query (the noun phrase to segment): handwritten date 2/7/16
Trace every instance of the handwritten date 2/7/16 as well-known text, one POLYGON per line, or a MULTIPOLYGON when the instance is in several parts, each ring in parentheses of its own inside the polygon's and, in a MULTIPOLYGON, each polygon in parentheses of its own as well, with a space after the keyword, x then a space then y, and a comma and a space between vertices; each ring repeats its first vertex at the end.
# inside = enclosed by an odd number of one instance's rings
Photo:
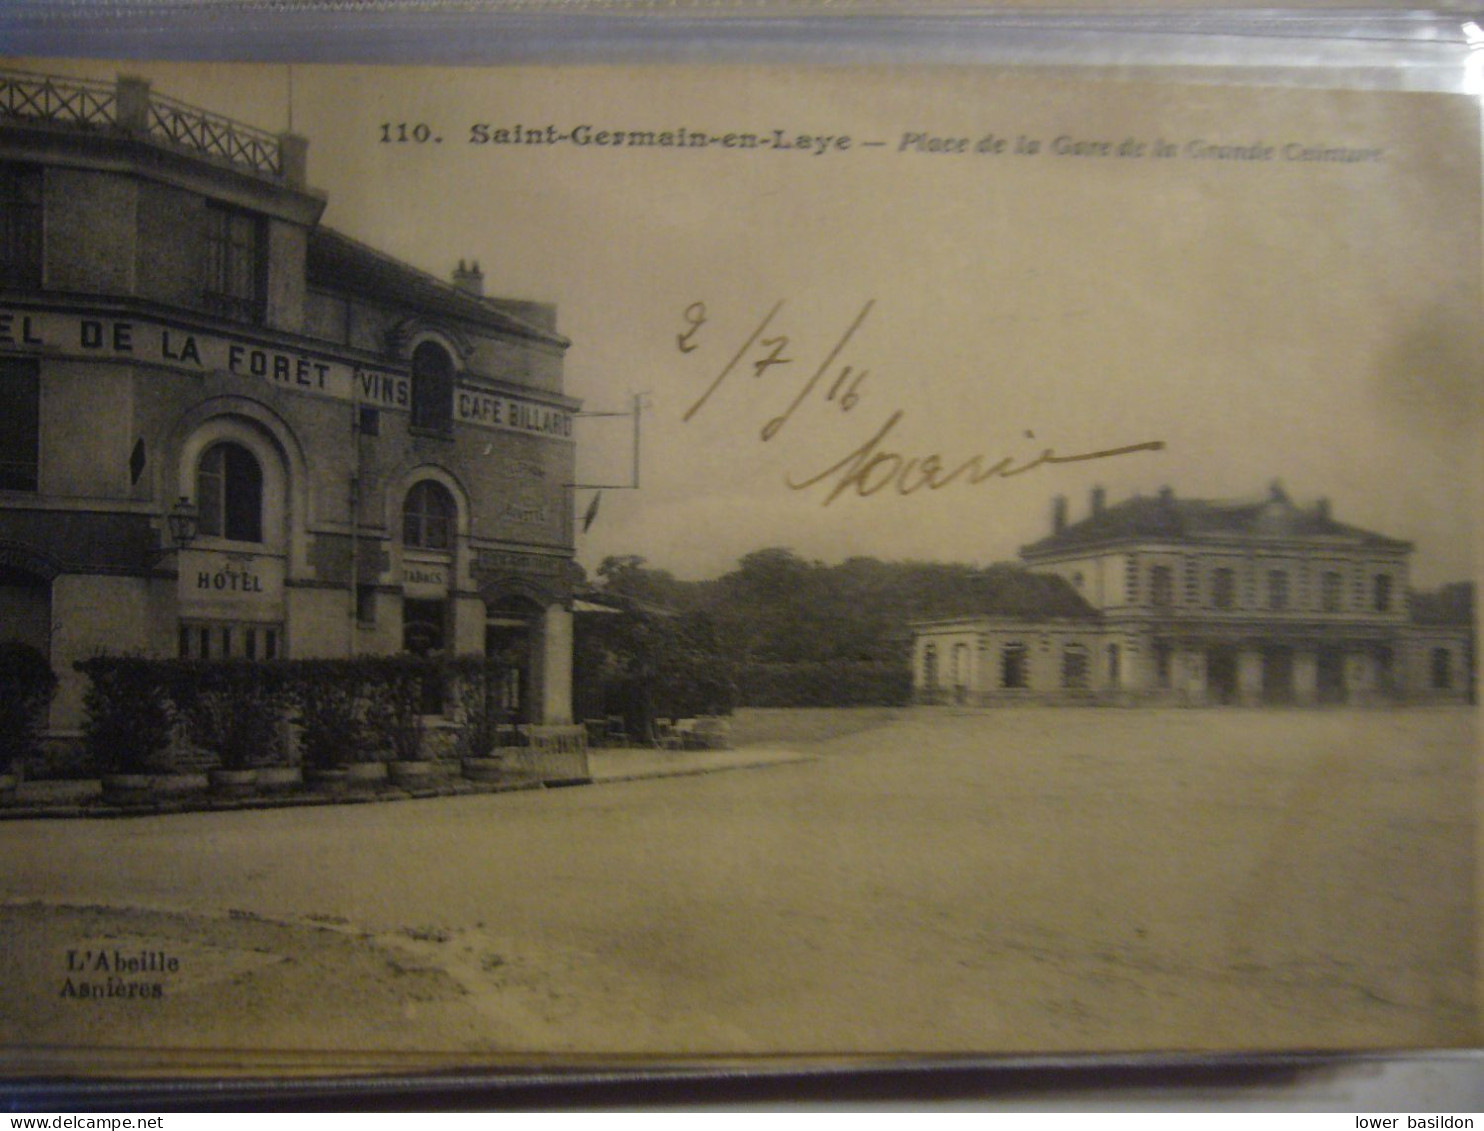
MULTIPOLYGON (((1048 447, 1026 460, 1011 456, 995 459, 979 452, 956 460, 937 452, 917 456, 889 449, 885 444, 908 414, 896 407, 863 443, 815 474, 803 477, 785 476, 786 485, 797 492, 822 487, 824 507, 848 492, 864 498, 892 489, 901 496, 942 489, 958 482, 973 487, 992 479, 1012 478, 1046 466, 1094 461, 1163 450, 1165 442, 1152 440, 1061 455, 1048 447)), ((794 395, 783 412, 765 422, 758 436, 763 443, 776 438, 815 391, 827 384, 824 399, 847 413, 860 402, 869 371, 837 362, 875 307, 875 299, 866 302, 794 395)), ((688 424, 736 370, 750 368, 756 380, 795 364, 796 347, 790 336, 772 331, 785 302, 781 299, 771 308, 720 369, 681 419, 688 424)), ((677 350, 688 356, 701 353, 705 344, 704 329, 709 319, 706 303, 697 300, 684 309, 683 328, 676 336, 677 350)))

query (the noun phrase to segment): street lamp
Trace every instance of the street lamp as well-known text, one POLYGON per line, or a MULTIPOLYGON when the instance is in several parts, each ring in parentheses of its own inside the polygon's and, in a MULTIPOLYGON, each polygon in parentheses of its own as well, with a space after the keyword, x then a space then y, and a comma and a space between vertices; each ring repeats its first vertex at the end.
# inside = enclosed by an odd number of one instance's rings
POLYGON ((197 535, 199 526, 199 513, 196 507, 187 496, 182 495, 166 515, 166 519, 170 538, 170 545, 163 550, 161 556, 174 550, 187 548, 197 535))

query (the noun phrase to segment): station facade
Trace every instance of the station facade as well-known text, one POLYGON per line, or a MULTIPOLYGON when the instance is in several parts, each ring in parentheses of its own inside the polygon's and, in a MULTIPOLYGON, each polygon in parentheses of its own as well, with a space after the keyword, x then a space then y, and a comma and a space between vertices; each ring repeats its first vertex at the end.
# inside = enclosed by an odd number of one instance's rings
POLYGON ((76 661, 103 652, 198 658, 334 657, 398 652, 497 655, 508 663, 506 705, 521 722, 571 721, 574 417, 579 404, 563 393, 564 339, 551 306, 485 297, 478 263, 460 263, 448 281, 419 271, 320 223, 327 198, 307 184, 307 141, 291 134, 272 135, 158 95, 138 78, 107 84, 0 72, 0 637, 35 644, 63 681, 50 718, 53 735, 76 734, 84 715, 76 661))
POLYGON ((977 613, 915 625, 914 686, 920 702, 1090 701, 1254 705, 1464 701, 1473 693, 1474 631, 1468 617, 1421 619, 1409 603, 1409 543, 1337 522, 1326 499, 1301 507, 1276 483, 1260 500, 1222 501, 1177 498, 1172 490, 1107 506, 1102 489, 1093 489, 1087 516, 1071 523, 1066 498, 1053 500, 1051 533, 1020 551, 1026 569, 1059 577, 1083 602, 1080 616, 1002 617, 977 613))

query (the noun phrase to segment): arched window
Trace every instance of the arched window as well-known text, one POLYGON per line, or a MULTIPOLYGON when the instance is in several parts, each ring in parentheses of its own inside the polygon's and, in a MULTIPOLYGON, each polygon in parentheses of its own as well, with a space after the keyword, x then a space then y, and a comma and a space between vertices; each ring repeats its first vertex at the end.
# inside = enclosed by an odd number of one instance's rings
POLYGON ((234 541, 263 542, 263 472, 257 459, 246 447, 234 442, 226 441, 210 445, 202 455, 197 470, 196 489, 200 534, 234 541))
POLYGON ((414 350, 412 358, 412 425, 416 428, 446 433, 451 430, 453 407, 454 373, 453 361, 445 349, 432 342, 424 342, 414 350))
POLYGON ((406 546, 432 550, 451 550, 457 514, 454 500, 449 490, 435 480, 425 479, 414 485, 406 497, 403 513, 403 541, 406 546))

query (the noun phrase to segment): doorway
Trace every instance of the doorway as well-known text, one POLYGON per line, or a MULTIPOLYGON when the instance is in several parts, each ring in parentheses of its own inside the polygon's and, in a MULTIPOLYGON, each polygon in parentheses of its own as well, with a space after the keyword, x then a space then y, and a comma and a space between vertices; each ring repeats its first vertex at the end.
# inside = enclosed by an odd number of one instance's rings
POLYGON ((536 630, 541 609, 528 598, 516 596, 499 599, 487 605, 485 654, 493 669, 489 689, 494 726, 511 728, 535 722, 533 675, 539 634, 536 630))
POLYGON ((1322 648, 1317 651, 1316 662, 1316 700, 1322 704, 1337 704, 1345 702, 1346 696, 1344 673, 1344 654, 1339 648, 1322 648))
POLYGON ((1236 648, 1229 646, 1213 646, 1207 652, 1207 667, 1208 693, 1212 702, 1227 705, 1236 703, 1238 699, 1238 665, 1236 648))
POLYGON ((1292 649, 1285 647, 1269 647, 1262 650, 1262 698, 1264 703, 1277 705, 1293 703, 1294 699, 1294 658, 1292 649))

